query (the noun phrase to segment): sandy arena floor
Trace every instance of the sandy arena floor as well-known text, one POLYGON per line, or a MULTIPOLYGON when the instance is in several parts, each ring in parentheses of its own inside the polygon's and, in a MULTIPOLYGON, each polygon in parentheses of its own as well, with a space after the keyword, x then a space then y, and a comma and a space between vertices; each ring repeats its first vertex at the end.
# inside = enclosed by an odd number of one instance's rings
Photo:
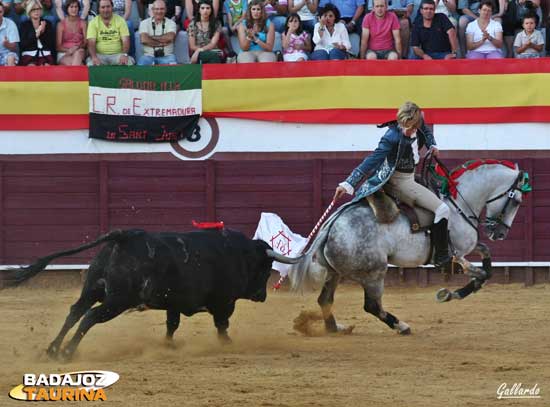
POLYGON ((334 311, 339 323, 357 325, 352 335, 306 337, 292 330, 293 320, 302 310, 317 310, 316 293, 297 295, 286 292, 269 293, 267 302, 262 304, 239 300, 229 331, 234 343, 224 346, 218 344, 211 317, 205 313, 184 320, 176 334, 176 349, 164 345, 164 312, 156 311, 127 313, 105 324, 94 327, 84 339, 73 361, 66 364, 46 359, 44 350, 57 332, 80 291, 74 288, 20 288, 0 291, 0 337, 1 343, 0 406, 23 405, 8 398, 9 389, 21 382, 23 373, 59 373, 80 370, 111 370, 120 374, 120 380, 107 391, 106 405, 129 406, 402 406, 550 406, 550 286, 491 285, 463 301, 438 304, 434 301, 435 288, 415 289, 388 288, 384 299, 385 308, 411 325, 413 336, 399 336, 362 309, 363 294, 359 287, 347 285, 338 287, 334 311), (509 385, 522 382, 525 388, 539 384, 541 399, 497 400, 496 389, 505 381, 509 385))

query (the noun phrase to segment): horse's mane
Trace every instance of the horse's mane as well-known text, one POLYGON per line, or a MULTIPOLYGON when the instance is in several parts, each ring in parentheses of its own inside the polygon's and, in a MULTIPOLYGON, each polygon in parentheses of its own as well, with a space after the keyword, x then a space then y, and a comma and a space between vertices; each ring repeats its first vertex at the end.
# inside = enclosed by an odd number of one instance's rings
POLYGON ((503 165, 511 169, 515 169, 516 167, 514 163, 506 160, 486 159, 477 159, 468 161, 452 170, 448 173, 437 163, 433 173, 440 183, 440 189, 443 194, 446 195, 450 194, 453 198, 457 197, 458 178, 468 171, 475 169, 483 165, 494 165, 496 164, 503 165))
POLYGON ((474 169, 479 167, 483 165, 491 165, 498 164, 503 165, 512 169, 516 169, 515 164, 510 161, 505 160, 487 159, 478 159, 474 160, 470 160, 459 166, 454 168, 449 174, 451 179, 455 180, 466 172, 474 169))

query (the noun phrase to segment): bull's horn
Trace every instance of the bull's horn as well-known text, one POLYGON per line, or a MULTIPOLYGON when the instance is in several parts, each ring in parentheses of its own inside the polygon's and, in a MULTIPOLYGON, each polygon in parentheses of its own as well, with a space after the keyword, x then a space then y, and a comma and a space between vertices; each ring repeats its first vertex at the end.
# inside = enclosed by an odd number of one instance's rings
POLYGON ((266 249, 266 253, 268 257, 272 258, 277 261, 282 263, 289 264, 295 264, 301 261, 303 257, 303 255, 300 256, 295 258, 288 257, 283 255, 276 252, 271 249, 266 249))

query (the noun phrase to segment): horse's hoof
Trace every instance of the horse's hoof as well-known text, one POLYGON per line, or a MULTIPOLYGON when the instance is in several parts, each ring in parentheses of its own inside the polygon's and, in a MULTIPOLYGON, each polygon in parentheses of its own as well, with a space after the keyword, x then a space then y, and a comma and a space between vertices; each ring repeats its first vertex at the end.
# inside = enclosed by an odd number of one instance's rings
POLYGON ((336 324, 337 329, 336 332, 342 334, 347 335, 351 334, 355 327, 355 325, 345 326, 346 325, 336 324))
POLYGON ((59 349, 55 346, 49 346, 47 350, 46 351, 47 356, 51 359, 53 360, 57 360, 58 358, 58 353, 59 349))
POLYGON ((446 288, 442 288, 436 292, 436 301, 440 303, 447 302, 451 300, 452 299, 452 295, 451 291, 446 288))
POLYGON ((400 335, 411 335, 412 331, 411 331, 410 327, 408 327, 400 331, 399 332, 400 335))
POLYGON ((220 343, 220 344, 224 345, 228 345, 232 344, 233 341, 232 340, 228 335, 220 335, 219 334, 218 339, 220 343))

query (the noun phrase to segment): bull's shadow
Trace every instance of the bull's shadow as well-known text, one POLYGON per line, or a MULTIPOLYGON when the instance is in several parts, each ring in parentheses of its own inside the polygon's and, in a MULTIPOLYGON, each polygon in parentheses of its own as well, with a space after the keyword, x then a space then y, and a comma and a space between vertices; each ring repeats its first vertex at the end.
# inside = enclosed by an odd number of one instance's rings
POLYGON ((104 244, 90 264, 80 297, 72 306, 60 332, 47 348, 47 354, 53 358, 70 359, 84 336, 95 324, 109 321, 129 309, 142 307, 167 310, 166 337, 171 340, 180 323, 180 314, 190 316, 198 312, 207 311, 213 316, 219 339, 224 343, 231 342, 228 335, 229 319, 234 312, 236 299, 247 299, 262 303, 266 298, 266 285, 271 272, 273 260, 290 264, 297 261, 274 252, 268 244, 261 240, 251 240, 241 233, 229 230, 208 229, 185 233, 168 232, 150 233, 140 230, 116 230, 102 236, 94 241, 76 248, 52 254, 37 260, 34 264, 9 271, 4 277, 4 286, 16 286, 38 274, 54 259, 70 255, 104 244), (81 321, 74 335, 63 348, 62 343, 68 332, 80 319, 81 321))

